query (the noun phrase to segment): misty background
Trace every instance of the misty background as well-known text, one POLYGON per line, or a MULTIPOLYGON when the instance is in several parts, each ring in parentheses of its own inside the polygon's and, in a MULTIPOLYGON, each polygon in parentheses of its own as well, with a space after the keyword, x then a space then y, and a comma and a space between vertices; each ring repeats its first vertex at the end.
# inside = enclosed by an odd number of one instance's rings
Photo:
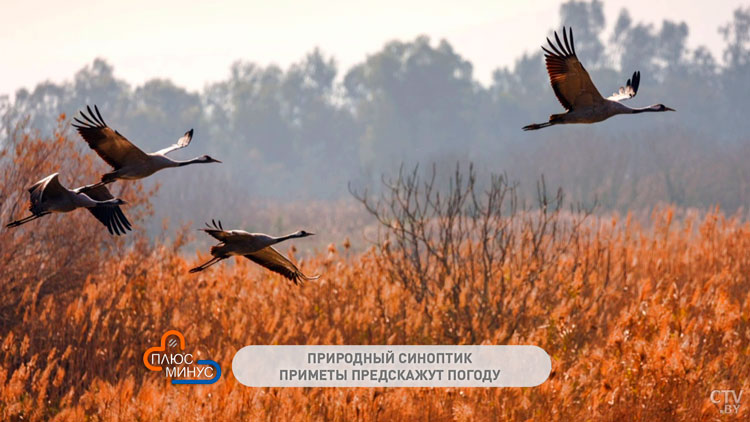
MULTIPOLYGON (((666 19, 656 25, 635 20, 624 8, 613 23, 606 21, 602 2, 570 1, 559 6, 559 26, 538 29, 538 37, 511 66, 495 69, 488 84, 479 82, 471 62, 447 41, 424 36, 395 40, 368 54, 365 60, 342 69, 322 44, 288 67, 258 64, 250 57, 236 60, 225 78, 197 90, 187 89, 167 79, 152 79, 137 85, 128 84, 104 56, 86 65, 64 82, 47 82, 0 97, 0 146, 16 129, 51 133, 61 112, 69 119, 86 106, 97 104, 106 122, 148 153, 173 144, 188 128, 196 129, 191 146, 169 155, 182 160, 207 153, 225 163, 162 171, 148 180, 160 184, 150 228, 157 229, 165 217, 177 224, 221 218, 231 226, 272 232, 290 229, 325 218, 332 226, 347 206, 357 207, 347 188, 377 190, 383 175, 393 176, 400 167, 430 169, 433 163, 443 172, 473 162, 481 176, 500 172, 519 182, 522 190, 532 195, 542 174, 550 187, 562 187, 570 201, 597 205, 600 212, 646 210, 665 203, 704 209, 717 205, 730 214, 750 206, 750 120, 747 116, 750 76, 750 6, 736 9, 716 30, 724 41, 719 56, 706 46, 689 47, 690 28, 685 22, 666 19), (563 111, 550 87, 539 45, 562 25, 573 27, 577 54, 604 97, 619 89, 636 69, 641 71, 640 93, 626 103, 631 107, 662 103, 678 112, 616 117, 595 125, 558 126, 533 132, 523 132, 520 127, 563 111), (311 218, 295 218, 294 212, 273 212, 268 204, 306 209, 311 218)), ((497 49, 518 41, 510 34, 494 43, 497 49)), ((346 220, 352 229, 360 226, 361 219, 346 220)))

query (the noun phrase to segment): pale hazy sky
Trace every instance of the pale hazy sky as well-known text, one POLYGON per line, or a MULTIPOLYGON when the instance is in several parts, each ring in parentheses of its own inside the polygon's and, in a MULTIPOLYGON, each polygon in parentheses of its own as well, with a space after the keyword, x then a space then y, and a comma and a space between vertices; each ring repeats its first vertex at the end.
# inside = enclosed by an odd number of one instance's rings
MULTIPOLYGON (((473 63, 477 80, 488 82, 494 68, 511 64, 523 51, 536 51, 549 30, 558 26, 560 0, 490 1, 383 0, 375 1, 209 1, 192 4, 183 0, 84 1, 76 0, 54 1, 0 0, 0 94, 11 94, 21 87, 31 88, 43 80, 61 81, 71 79, 75 72, 98 57, 106 58, 115 68, 115 74, 134 85, 156 77, 169 78, 179 85, 195 90, 227 76, 230 64, 239 58, 265 65, 274 63, 284 67, 299 60, 316 46, 336 58, 341 71, 362 60, 392 39, 409 40, 420 34, 430 35, 434 42, 444 37, 454 46, 455 50, 473 63)), ((675 1, 653 0, 605 0, 604 5, 609 31, 623 6, 628 8, 634 20, 659 24, 663 18, 686 22, 690 27, 689 46, 707 45, 720 61, 723 41, 716 28, 730 20, 734 8, 750 5, 749 0, 675 1)))

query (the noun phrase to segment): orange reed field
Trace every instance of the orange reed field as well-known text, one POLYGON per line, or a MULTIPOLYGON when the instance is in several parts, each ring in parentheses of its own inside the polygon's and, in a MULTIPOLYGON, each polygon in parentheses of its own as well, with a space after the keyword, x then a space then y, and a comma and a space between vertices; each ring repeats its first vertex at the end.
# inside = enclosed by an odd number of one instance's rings
MULTIPOLYGON (((149 239, 141 228, 121 238, 112 237, 84 211, 54 216, 0 234, 0 420, 15 421, 169 421, 176 420, 486 421, 507 420, 552 421, 588 420, 647 421, 748 420, 750 405, 741 406, 739 416, 723 416, 710 400, 711 390, 750 390, 750 305, 747 300, 750 274, 750 224, 717 211, 702 214, 666 208, 654 212, 648 226, 623 218, 556 214, 547 220, 518 213, 503 224, 503 245, 490 248, 468 227, 468 236, 453 238, 430 258, 426 254, 419 271, 396 235, 400 226, 382 232, 381 244, 355 251, 344 238, 313 255, 296 260, 307 274, 322 273, 321 279, 298 287, 244 259, 219 265, 193 276, 187 270, 208 256, 183 250, 195 231, 182 230, 173 238, 149 239), (552 373, 545 383, 535 388, 246 388, 233 378, 230 364, 237 349, 249 344, 535 344, 545 349, 552 358, 552 373), (144 367, 141 356, 168 329, 179 329, 197 355, 219 361, 224 372, 218 383, 204 386, 174 386, 144 367), (545 229, 536 224, 544 220, 551 225, 545 229)), ((90 152, 84 155, 74 137, 61 132, 49 140, 19 132, 0 158, 0 218, 6 222, 25 213, 26 186, 56 170, 69 187, 92 182, 102 170, 90 152)), ((136 228, 150 212, 149 195, 138 183, 116 183, 113 191, 129 202, 125 210, 136 228)))

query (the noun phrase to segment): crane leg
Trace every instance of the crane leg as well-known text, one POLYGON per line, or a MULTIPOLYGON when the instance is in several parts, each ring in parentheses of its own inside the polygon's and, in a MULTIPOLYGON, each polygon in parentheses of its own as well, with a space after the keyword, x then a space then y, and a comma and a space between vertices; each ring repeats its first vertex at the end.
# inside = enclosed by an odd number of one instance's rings
POLYGON ((222 260, 228 258, 226 257, 213 257, 213 258, 205 263, 198 266, 189 270, 189 273, 193 273, 201 271, 221 261, 222 260))
POLYGON ((91 189, 93 189, 112 183, 116 181, 116 179, 113 179, 105 181, 103 180, 92 185, 88 185, 87 187, 91 189))
POLYGON ((525 131, 531 130, 535 130, 551 126, 555 123, 552 122, 547 122, 543 123, 537 123, 528 125, 521 128, 525 131))
POLYGON ((46 213, 37 214, 33 214, 24 218, 17 220, 11 222, 6 225, 6 228, 11 228, 16 227, 36 219, 46 215, 50 213, 48 212, 44 212, 46 213))

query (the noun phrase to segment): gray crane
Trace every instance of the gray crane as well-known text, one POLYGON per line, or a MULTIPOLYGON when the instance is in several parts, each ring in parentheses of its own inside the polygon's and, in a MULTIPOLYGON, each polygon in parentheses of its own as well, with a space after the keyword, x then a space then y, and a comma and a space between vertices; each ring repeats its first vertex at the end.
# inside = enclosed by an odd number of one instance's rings
POLYGON ((535 130, 558 124, 583 123, 594 123, 602 121, 619 114, 636 114, 646 112, 676 111, 662 104, 658 104, 641 108, 630 108, 620 102, 634 97, 638 91, 640 80, 640 72, 636 71, 626 84, 610 97, 604 99, 593 83, 589 75, 576 56, 574 45, 572 27, 569 32, 569 38, 563 26, 563 43, 555 31, 556 46, 547 38, 551 51, 544 47, 546 66, 554 93, 567 112, 551 115, 548 122, 531 124, 523 127, 523 130, 535 130))
POLYGON ((87 185, 71 190, 61 185, 58 178, 58 173, 54 173, 37 182, 27 190, 30 194, 29 211, 33 214, 5 225, 9 228, 16 227, 51 213, 65 213, 80 208, 85 208, 100 222, 107 227, 110 234, 116 235, 125 234, 127 230, 131 230, 131 225, 121 210, 120 205, 127 203, 121 199, 115 198, 105 186, 87 185))
POLYGON ((220 222, 212 221, 212 225, 206 224, 207 228, 202 230, 221 242, 211 248, 210 252, 213 258, 189 271, 191 273, 202 271, 212 265, 232 256, 243 256, 260 265, 272 271, 280 274, 291 281, 296 285, 303 281, 317 280, 319 276, 310 277, 303 274, 294 264, 271 246, 289 239, 306 237, 314 234, 301 230, 285 236, 275 237, 260 233, 251 233, 241 230, 224 230, 220 222))
POLYGON ((88 115, 82 111, 80 113, 83 120, 76 117, 73 125, 88 144, 106 163, 113 167, 114 171, 102 175, 101 182, 93 186, 100 186, 121 179, 131 180, 145 178, 162 169, 177 167, 199 163, 220 163, 222 162, 206 155, 183 161, 170 159, 165 155, 171 152, 188 146, 193 136, 193 129, 189 130, 175 144, 153 153, 145 153, 118 132, 107 126, 95 104, 94 111, 87 105, 88 115))

